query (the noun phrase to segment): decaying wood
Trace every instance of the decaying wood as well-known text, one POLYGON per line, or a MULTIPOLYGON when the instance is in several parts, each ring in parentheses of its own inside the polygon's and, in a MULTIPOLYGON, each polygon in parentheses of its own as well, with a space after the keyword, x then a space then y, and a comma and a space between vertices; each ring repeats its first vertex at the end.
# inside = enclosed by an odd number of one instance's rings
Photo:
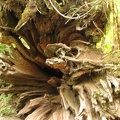
POLYGON ((120 82, 119 51, 116 51, 107 55, 105 55, 101 52, 93 47, 103 35, 106 22, 107 22, 107 7, 105 2, 101 0, 97 1, 93 0, 94 1, 89 0, 83 1, 78 0, 74 1, 62 0, 18 0, 14 1, 6 0, 0 0, 0 33, 1 31, 0 42, 1 42, 10 46, 11 52, 8 52, 0 55, 0 79, 12 85, 0 90, 0 93, 7 93, 11 92, 19 95, 18 106, 18 116, 26 120, 101 120, 114 119, 120 116, 120 103, 119 99, 120 93, 120 82), (24 44, 22 40, 24 40, 24 44))

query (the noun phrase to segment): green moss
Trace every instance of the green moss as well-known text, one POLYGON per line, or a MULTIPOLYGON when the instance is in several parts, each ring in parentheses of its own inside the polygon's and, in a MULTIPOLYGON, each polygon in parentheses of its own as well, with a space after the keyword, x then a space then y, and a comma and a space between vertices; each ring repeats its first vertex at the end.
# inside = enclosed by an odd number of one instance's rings
POLYGON ((115 0, 110 3, 110 7, 109 9, 110 13, 108 13, 109 15, 107 16, 108 22, 105 27, 104 31, 104 35, 101 39, 99 43, 97 43, 97 48, 101 48, 102 49, 104 53, 108 53, 112 51, 113 49, 117 49, 118 47, 119 45, 120 47, 120 43, 118 37, 119 39, 120 35, 118 31, 120 29, 118 24, 120 23, 120 4, 119 0, 115 0), (114 4, 114 9, 113 7, 114 4))

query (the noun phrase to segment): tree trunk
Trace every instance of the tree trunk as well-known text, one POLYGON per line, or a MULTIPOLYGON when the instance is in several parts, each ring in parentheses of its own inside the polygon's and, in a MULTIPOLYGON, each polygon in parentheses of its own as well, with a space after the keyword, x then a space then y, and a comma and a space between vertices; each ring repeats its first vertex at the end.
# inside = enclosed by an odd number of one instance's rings
POLYGON ((120 93, 119 62, 119 51, 114 51, 106 55, 94 47, 98 41, 104 35, 103 32, 107 23, 107 19, 106 15, 110 15, 106 5, 103 1, 83 1, 75 0, 77 1, 59 0, 43 0, 45 1, 37 0, 30 0, 25 1, 21 0, 11 1, 3 1, 0 2, 0 27, 1 33, 0 42, 1 42, 10 46, 11 51, 1 54, 0 59, 0 78, 7 83, 11 83, 10 87, 5 89, 1 89, 0 93, 11 93, 18 94, 19 98, 18 105, 18 116, 26 120, 103 120, 119 118, 120 116, 119 97, 120 93))

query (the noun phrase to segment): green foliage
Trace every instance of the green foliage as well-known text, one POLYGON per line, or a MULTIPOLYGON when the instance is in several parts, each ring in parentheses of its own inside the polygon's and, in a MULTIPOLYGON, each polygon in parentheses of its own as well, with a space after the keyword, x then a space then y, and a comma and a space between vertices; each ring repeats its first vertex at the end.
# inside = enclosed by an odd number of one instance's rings
MULTIPOLYGON (((12 57, 10 46, 2 43, 0 41, 0 53, 2 53, 6 55, 10 55, 12 57)), ((0 32, 0 36, 1 38, 1 34, 0 32)))
POLYGON ((10 52, 10 47, 7 45, 0 43, 0 53, 5 53, 8 52, 6 53, 10 52))
POLYGON ((13 94, 9 94, 5 95, 6 94, 1 94, 0 97, 0 116, 4 116, 2 115, 8 116, 14 113, 14 111, 12 109, 12 105, 10 103, 11 99, 12 101, 13 94))

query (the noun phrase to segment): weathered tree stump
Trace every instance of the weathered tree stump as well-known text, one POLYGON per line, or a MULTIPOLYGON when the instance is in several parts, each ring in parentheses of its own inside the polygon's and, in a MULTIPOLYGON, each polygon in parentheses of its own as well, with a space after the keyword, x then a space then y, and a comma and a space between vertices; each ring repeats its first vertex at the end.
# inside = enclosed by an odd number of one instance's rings
POLYGON ((10 46, 11 52, 0 55, 0 78, 6 82, 12 84, 9 88, 1 89, 0 93, 7 93, 11 92, 19 95, 18 108, 18 116, 22 117, 26 120, 103 120, 119 118, 120 117, 119 110, 120 112, 119 101, 120 90, 119 65, 119 51, 113 52, 105 56, 102 52, 93 47, 103 35, 103 31, 107 22, 107 18, 108 12, 104 1, 94 1, 86 0, 88 1, 70 0, 72 1, 64 0, 25 0, 27 1, 21 0, 1 0, 0 5, 0 29, 1 33, 0 42, 1 42, 10 46))

